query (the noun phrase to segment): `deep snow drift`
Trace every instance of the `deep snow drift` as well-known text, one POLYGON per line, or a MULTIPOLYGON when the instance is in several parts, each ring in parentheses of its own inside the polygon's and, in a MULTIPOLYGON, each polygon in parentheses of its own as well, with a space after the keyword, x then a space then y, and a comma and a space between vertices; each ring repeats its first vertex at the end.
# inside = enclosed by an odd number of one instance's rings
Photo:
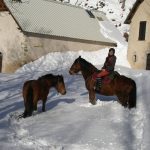
POLYGON ((56 69, 46 71, 48 67, 45 63, 45 67, 40 71, 34 71, 12 74, 13 75, 1 74, 0 78, 1 83, 0 88, 1 93, 0 98, 0 145, 2 150, 34 150, 87 150, 117 150, 115 149, 124 150, 148 150, 150 137, 149 130, 150 126, 149 99, 149 89, 150 82, 149 71, 144 71, 142 70, 138 71, 127 68, 126 67, 116 66, 116 70, 122 74, 132 78, 137 82, 137 108, 130 110, 123 108, 115 99, 115 97, 108 97, 97 95, 97 105, 93 106, 88 103, 88 94, 85 88, 84 81, 81 75, 70 76, 68 72, 70 66, 58 70, 56 69), (41 113, 41 102, 38 106, 38 112, 34 112, 34 116, 17 121, 14 116, 22 113, 24 109, 22 94, 22 86, 25 80, 36 79, 37 77, 48 73, 59 74, 63 74, 67 90, 67 94, 63 96, 58 94, 54 89, 51 88, 46 106, 46 113, 41 113))
POLYGON ((68 71, 74 60, 80 55, 100 69, 108 52, 108 48, 93 52, 83 52, 85 51, 60 53, 58 52, 49 54, 40 58, 39 60, 28 64, 19 69, 15 74, 0 74, 0 149, 3 150, 76 150, 149 150, 150 144, 150 103, 149 99, 150 95, 149 88, 150 90, 150 80, 149 71, 131 69, 126 59, 127 44, 121 36, 121 33, 116 30, 112 25, 107 29, 108 22, 102 22, 100 25, 102 30, 99 32, 103 32, 105 36, 117 41, 118 46, 116 50, 117 61, 115 70, 135 80, 137 85, 137 108, 130 110, 123 108, 116 100, 115 96, 108 97, 100 95, 97 95, 97 105, 93 106, 88 103, 88 94, 84 84, 83 76, 79 75, 71 76, 68 71), (48 73, 59 74, 63 75, 67 90, 67 94, 62 96, 57 93, 55 89, 51 89, 48 97, 45 114, 41 112, 41 102, 38 106, 38 112, 34 112, 34 116, 24 119, 20 119, 19 121, 14 117, 16 116, 24 111, 24 107, 22 95, 22 88, 24 81, 32 79, 36 79, 40 76, 48 73))
POLYGON ((89 103, 88 95, 82 75, 77 75, 71 76, 68 72, 74 60, 80 55, 100 69, 108 52, 108 48, 93 52, 83 52, 85 51, 60 53, 59 52, 51 53, 43 57, 36 61, 26 65, 13 74, 0 74, 0 93, 1 91, 0 100, 0 145, 2 150, 71 150, 145 150, 149 150, 150 136, 149 132, 150 124, 149 102, 150 92, 149 93, 150 83, 149 71, 139 70, 133 70, 129 68, 129 65, 126 59, 126 48, 127 44, 121 36, 113 27, 106 31, 104 26, 105 22, 100 24, 103 28, 104 35, 117 41, 118 46, 116 49, 117 62, 115 70, 135 80, 137 85, 137 108, 130 110, 124 108, 116 101, 116 97, 112 96, 108 97, 100 95, 97 95, 97 105, 93 106, 89 103), (33 116, 25 119, 18 120, 14 118, 19 114, 23 113, 24 109, 22 94, 22 88, 24 81, 32 79, 37 79, 38 77, 47 73, 62 74, 66 85, 67 93, 66 95, 60 95, 53 89, 50 90, 46 106, 46 113, 41 113, 41 102, 38 106, 38 112, 35 112, 33 116))

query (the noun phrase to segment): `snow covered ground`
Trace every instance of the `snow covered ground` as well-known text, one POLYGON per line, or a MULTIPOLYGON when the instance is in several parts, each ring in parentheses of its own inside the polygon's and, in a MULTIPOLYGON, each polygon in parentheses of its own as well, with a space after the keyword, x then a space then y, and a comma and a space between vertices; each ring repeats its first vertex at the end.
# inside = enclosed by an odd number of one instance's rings
POLYGON ((93 106, 88 103, 88 94, 84 84, 84 81, 81 75, 77 75, 71 76, 68 72, 74 60, 80 55, 100 69, 108 52, 107 48, 102 50, 91 52, 80 51, 78 52, 65 52, 63 53, 55 52, 42 57, 36 61, 28 64, 19 69, 13 74, 0 74, 0 146, 0 150, 149 150, 150 144, 150 103, 149 99, 150 95, 149 88, 150 90, 150 80, 149 71, 141 70, 132 70, 126 59, 127 48, 127 44, 121 36, 119 31, 115 30, 113 26, 109 26, 109 31, 106 25, 111 25, 107 22, 100 23, 101 29, 105 36, 110 38, 116 41, 118 45, 116 52, 117 60, 115 69, 121 74, 123 74, 135 80, 137 85, 137 108, 130 110, 124 108, 116 101, 116 97, 112 96, 108 97, 100 95, 97 95, 97 105, 93 106), (32 79, 36 79, 40 76, 48 73, 59 74, 63 74, 67 91, 66 95, 60 95, 53 89, 51 89, 49 94, 45 113, 41 113, 41 102, 38 106, 38 112, 34 112, 34 116, 24 119, 20 119, 19 121, 14 117, 23 112, 24 108, 22 94, 22 88, 24 81, 32 79))
MULTIPOLYGON (((75 150, 149 150, 150 136, 149 132, 150 124, 149 100, 150 94, 149 90, 150 88, 150 82, 149 71, 139 70, 133 70, 129 68, 117 65, 116 70, 122 74, 132 78, 136 81, 137 87, 137 108, 130 110, 123 108, 115 99, 115 97, 108 97, 97 95, 97 105, 93 106, 88 103, 88 94, 85 88, 84 81, 81 75, 75 75, 73 76, 69 75, 68 71, 71 65, 74 60, 74 56, 81 55, 82 52, 74 54, 70 52, 70 56, 72 56, 69 61, 70 65, 65 64, 68 58, 65 54, 60 57, 60 61, 63 57, 65 61, 61 68, 58 67, 55 59, 50 58, 56 54, 49 54, 49 62, 53 60, 53 67, 49 66, 48 59, 39 62, 43 62, 41 67, 37 62, 37 66, 35 66, 35 62, 31 65, 23 69, 18 70, 18 72, 14 74, 0 74, 0 141, 0 150, 75 150), (64 76, 67 91, 67 95, 58 95, 54 89, 51 88, 46 106, 46 113, 41 113, 41 102, 38 106, 38 112, 34 112, 34 116, 17 121, 14 116, 22 113, 24 109, 22 94, 22 88, 24 81, 31 79, 36 79, 40 76, 47 73, 60 74, 64 76)), ((89 52, 89 56, 94 56, 94 54, 89 52)), ((58 57, 60 56, 58 52, 58 57)), ((62 63, 61 61, 57 63, 62 63)))
POLYGON ((97 105, 94 106, 88 103, 88 95, 82 75, 77 75, 71 76, 68 72, 74 60, 80 55, 84 58, 98 67, 100 69, 108 52, 108 48, 93 52, 86 52, 82 51, 76 52, 66 52, 62 53, 58 52, 52 53, 42 57, 36 61, 28 64, 19 69, 15 74, 0 74, 0 143, 0 149, 3 150, 76 150, 149 150, 150 144, 150 133, 148 132, 150 129, 150 114, 149 110, 150 104, 149 100, 150 94, 149 90, 150 88, 150 80, 149 71, 131 69, 126 59, 126 49, 127 44, 121 36, 121 34, 114 29, 113 26, 106 31, 105 25, 106 21, 100 24, 102 27, 103 34, 116 41, 118 45, 116 49, 117 62, 115 70, 135 80, 137 85, 137 108, 130 110, 124 108, 116 101, 116 97, 112 96, 108 97, 100 95, 97 95, 97 105), (60 95, 53 89, 51 89, 49 94, 45 113, 41 113, 41 103, 38 104, 38 112, 35 112, 33 116, 25 119, 20 119, 19 121, 14 117, 24 112, 24 108, 22 94, 22 88, 24 81, 32 79, 36 79, 40 76, 49 73, 58 74, 62 74, 66 85, 67 93, 66 95, 60 95))

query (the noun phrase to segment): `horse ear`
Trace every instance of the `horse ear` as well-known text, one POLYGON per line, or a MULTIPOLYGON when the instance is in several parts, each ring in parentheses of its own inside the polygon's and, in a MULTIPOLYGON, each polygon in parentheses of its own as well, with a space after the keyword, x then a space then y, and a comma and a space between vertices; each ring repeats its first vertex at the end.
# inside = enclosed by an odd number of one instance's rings
POLYGON ((57 79, 59 81, 60 74, 59 76, 58 74, 57 79))
POLYGON ((63 78, 63 76, 64 75, 60 74, 59 73, 58 78, 63 78))

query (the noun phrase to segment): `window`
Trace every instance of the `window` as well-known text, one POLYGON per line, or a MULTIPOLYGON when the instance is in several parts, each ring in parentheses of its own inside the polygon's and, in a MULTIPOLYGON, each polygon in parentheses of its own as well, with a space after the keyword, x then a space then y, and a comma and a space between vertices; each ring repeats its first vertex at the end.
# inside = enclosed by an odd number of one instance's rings
POLYGON ((95 18, 95 17, 91 11, 90 10, 86 10, 86 11, 91 18, 95 18))
POLYGON ((133 55, 133 62, 136 62, 137 60, 137 55, 135 55, 137 54, 133 55))
POLYGON ((102 21, 104 20, 100 17, 98 17, 96 18, 100 21, 102 21))
POLYGON ((145 40, 146 26, 146 21, 142 21, 140 22, 139 33, 139 38, 138 39, 142 41, 143 40, 145 40))
POLYGON ((147 56, 146 69, 146 70, 150 70, 150 53, 148 53, 147 56))
POLYGON ((0 52, 0 72, 2 72, 2 66, 3 56, 2 52, 0 52))

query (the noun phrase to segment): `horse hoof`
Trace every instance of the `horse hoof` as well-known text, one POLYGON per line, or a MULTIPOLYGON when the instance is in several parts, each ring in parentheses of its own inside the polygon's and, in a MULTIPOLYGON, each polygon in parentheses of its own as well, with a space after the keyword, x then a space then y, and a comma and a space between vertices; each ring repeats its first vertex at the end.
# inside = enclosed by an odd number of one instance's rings
POLYGON ((91 102, 92 105, 96 105, 96 102, 91 102))

